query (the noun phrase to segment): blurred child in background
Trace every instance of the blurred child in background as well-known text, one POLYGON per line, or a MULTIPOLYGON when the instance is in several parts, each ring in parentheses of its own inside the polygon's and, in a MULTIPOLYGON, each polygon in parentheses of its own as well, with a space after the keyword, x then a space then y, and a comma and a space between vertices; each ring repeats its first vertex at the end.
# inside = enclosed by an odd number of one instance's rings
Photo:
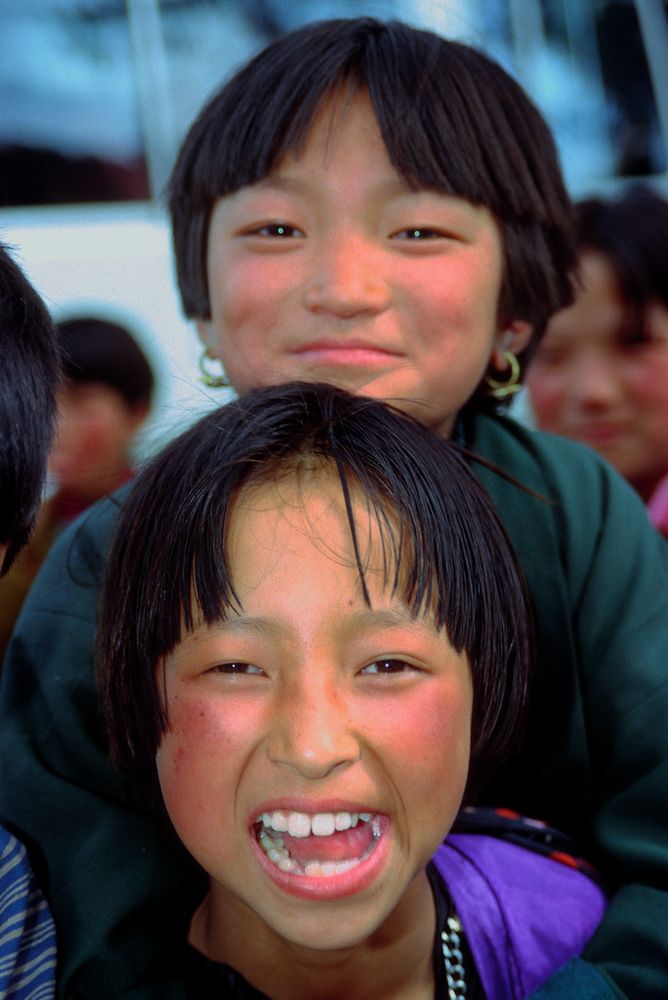
POLYGON ((584 442, 598 451, 632 484, 647 503, 655 525, 668 535, 668 362, 668 202, 648 187, 638 185, 611 199, 591 198, 577 205, 578 236, 581 254, 581 284, 575 302, 552 317, 526 378, 538 427, 584 442))
POLYGON ((54 519, 69 522, 91 503, 114 490, 132 476, 131 449, 135 436, 149 413, 154 383, 154 376, 147 358, 130 332, 119 324, 93 317, 81 317, 64 321, 57 326, 66 382, 58 397, 59 411, 58 431, 49 460, 50 471, 55 481, 55 494, 50 506, 54 519))
POLYGON ((49 457, 49 469, 53 484, 51 494, 42 508, 34 534, 7 576, 0 583, 0 658, 3 653, 25 596, 47 552, 60 531, 93 502, 112 492, 132 476, 131 448, 136 435, 149 413, 155 377, 147 358, 130 332, 124 326, 93 316, 83 316, 64 321, 56 326, 65 380, 58 393, 57 433, 49 457))

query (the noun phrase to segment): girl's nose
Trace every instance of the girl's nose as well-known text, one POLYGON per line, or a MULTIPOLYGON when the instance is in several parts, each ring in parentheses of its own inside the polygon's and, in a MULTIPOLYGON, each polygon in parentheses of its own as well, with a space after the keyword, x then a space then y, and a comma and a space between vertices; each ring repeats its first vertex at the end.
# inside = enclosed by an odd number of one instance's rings
POLYGON ((388 305, 389 287, 382 271, 379 250, 368 241, 356 238, 342 239, 320 247, 305 289, 305 304, 308 309, 317 313, 327 313, 340 318, 350 318, 362 314, 374 314, 380 312, 388 305))
POLYGON ((354 763, 360 757, 360 747, 345 701, 341 699, 333 687, 320 687, 309 692, 302 690, 293 692, 276 706, 268 746, 268 755, 274 763, 293 769, 303 777, 313 780, 324 778, 334 770, 354 763))
POLYGON ((615 363, 598 357, 581 357, 571 369, 571 392, 582 408, 589 409, 602 409, 607 407, 616 400, 619 394, 619 388, 620 375, 615 363))

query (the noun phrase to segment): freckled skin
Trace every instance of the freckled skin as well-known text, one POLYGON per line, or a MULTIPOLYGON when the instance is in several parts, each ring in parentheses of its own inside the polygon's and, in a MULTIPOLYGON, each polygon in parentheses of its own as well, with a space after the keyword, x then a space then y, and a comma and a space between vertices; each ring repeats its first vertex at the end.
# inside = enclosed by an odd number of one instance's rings
POLYGON ((433 994, 430 965, 435 913, 424 866, 449 829, 459 807, 468 773, 472 690, 468 659, 425 619, 411 620, 409 612, 382 585, 376 529, 360 506, 357 510, 360 538, 372 537, 367 578, 373 607, 364 606, 338 484, 326 481, 320 472, 316 487, 262 486, 244 494, 236 507, 229 539, 233 580, 243 606, 240 616, 185 637, 165 664, 170 725, 156 757, 163 794, 175 828, 192 854, 211 875, 211 892, 193 920, 192 941, 210 957, 228 961, 272 996, 294 996, 296 967, 328 978, 333 968, 373 996, 389 974, 420 979, 414 996, 433 994), (388 819, 380 870, 361 890, 338 900, 301 899, 277 887, 258 861, 250 824, 266 802, 279 797, 304 803, 336 799, 360 804, 388 819), (377 672, 377 661, 392 663, 388 674, 377 672))

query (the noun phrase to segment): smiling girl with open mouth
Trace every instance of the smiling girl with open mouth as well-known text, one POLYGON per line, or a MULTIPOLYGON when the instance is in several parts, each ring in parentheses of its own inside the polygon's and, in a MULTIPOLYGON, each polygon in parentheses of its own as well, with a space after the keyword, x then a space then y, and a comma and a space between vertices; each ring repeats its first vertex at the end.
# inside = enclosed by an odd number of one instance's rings
MULTIPOLYGON (((515 741, 525 704, 531 657, 530 615, 520 570, 493 508, 456 448, 386 405, 327 386, 300 384, 254 392, 208 416, 177 440, 140 475, 123 510, 108 567, 100 627, 102 681, 115 757, 132 779, 160 792, 177 834, 208 875, 208 890, 193 914, 184 960, 192 997, 338 998, 459 996, 500 998, 521 997, 582 948, 603 913, 604 895, 584 874, 501 840, 491 849, 502 878, 489 873, 472 889, 468 840, 446 842, 470 781, 501 760, 515 741), (529 947, 513 940, 498 902, 484 934, 477 925, 486 892, 503 899, 526 875, 530 865, 532 917, 525 918, 526 900, 508 906, 529 947), (559 916, 565 879, 586 920, 575 930, 559 916), (501 957, 502 976, 485 953, 486 940, 501 957), (550 926, 555 955, 544 945, 546 926, 550 926)), ((474 859, 479 881, 487 863, 480 855, 474 859)))

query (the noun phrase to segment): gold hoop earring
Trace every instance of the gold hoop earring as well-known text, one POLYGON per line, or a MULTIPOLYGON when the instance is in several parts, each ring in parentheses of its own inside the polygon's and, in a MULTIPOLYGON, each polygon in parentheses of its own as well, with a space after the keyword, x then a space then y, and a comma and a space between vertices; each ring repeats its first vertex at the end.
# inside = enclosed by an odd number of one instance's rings
POLYGON ((520 380, 521 376, 521 370, 519 362, 516 356, 511 351, 504 351, 503 356, 504 360, 508 363, 510 371, 506 380, 502 381, 486 376, 484 381, 489 390, 489 394, 497 400, 503 400, 519 392, 522 388, 520 380))
POLYGON ((231 386, 224 374, 217 374, 207 370, 206 363, 209 358, 207 349, 204 349, 199 359, 198 365, 201 374, 199 380, 208 388, 215 389, 231 386))

